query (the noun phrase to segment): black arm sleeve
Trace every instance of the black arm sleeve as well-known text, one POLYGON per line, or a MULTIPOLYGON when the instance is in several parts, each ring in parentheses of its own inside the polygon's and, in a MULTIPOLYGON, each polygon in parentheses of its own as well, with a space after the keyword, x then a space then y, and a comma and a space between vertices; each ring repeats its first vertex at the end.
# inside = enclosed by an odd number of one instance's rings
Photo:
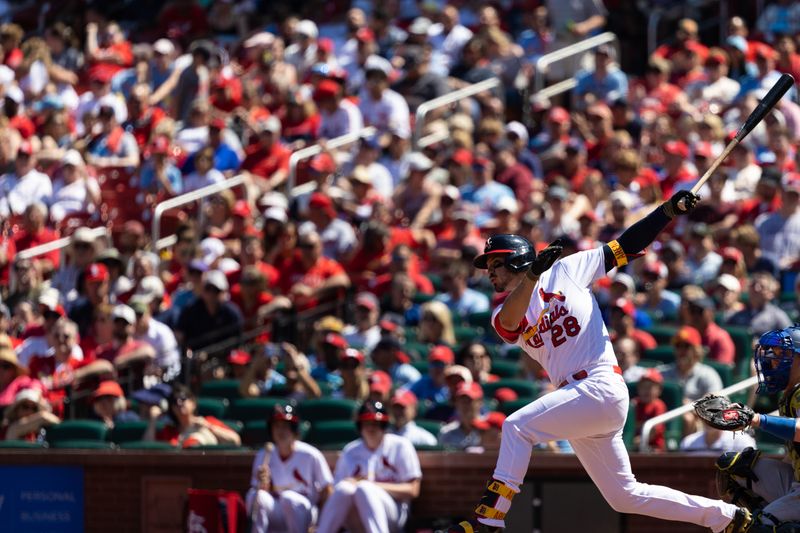
MULTIPOLYGON (((662 230, 673 220, 667 216, 662 206, 659 206, 648 215, 631 226, 624 231, 617 241, 622 249, 627 254, 635 254, 640 252, 653 242, 662 230)), ((614 255, 610 247, 606 244, 603 248, 604 252, 606 272, 607 272, 616 266, 614 255)))

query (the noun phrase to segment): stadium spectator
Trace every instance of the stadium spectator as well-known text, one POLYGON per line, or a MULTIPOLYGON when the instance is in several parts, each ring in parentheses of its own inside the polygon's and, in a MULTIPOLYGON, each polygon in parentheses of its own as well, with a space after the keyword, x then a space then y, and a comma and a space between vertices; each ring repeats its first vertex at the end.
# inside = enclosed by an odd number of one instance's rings
POLYGON ((440 345, 431 349, 428 356, 428 373, 410 386, 409 389, 421 401, 431 401, 435 403, 445 403, 449 398, 449 390, 447 386, 445 377, 446 369, 454 364, 455 357, 451 349, 445 346, 440 345))
POLYGON ((310 231, 316 231, 322 241, 323 249, 323 255, 327 258, 341 262, 349 256, 356 244, 356 236, 351 225, 338 217, 335 205, 331 197, 320 192, 313 192, 308 201, 308 222, 300 226, 298 230, 300 234, 310 231))
POLYGON ((19 361, 16 354, 13 349, 11 339, 6 335, 0 335, 0 407, 6 407, 15 401, 16 396, 21 390, 29 388, 40 390, 44 389, 42 384, 37 380, 28 376, 28 370, 19 361))
POLYGON ((393 385, 390 377, 387 373, 380 370, 371 370, 367 379, 369 386, 369 394, 367 398, 370 401, 381 402, 388 405, 393 385))
POLYGON ((4 440, 22 440, 30 442, 36 442, 41 439, 41 432, 51 425, 60 423, 61 419, 50 411, 50 406, 43 397, 40 390, 31 388, 24 388, 17 393, 12 404, 7 406, 4 411, 2 425, 0 432, 4 440))
POLYGON ((282 343, 281 347, 284 354, 284 375, 286 379, 286 395, 287 399, 297 401, 310 398, 318 398, 322 395, 319 384, 310 375, 311 367, 308 358, 290 343, 282 343))
POLYGON ((408 173, 405 178, 396 188, 392 199, 393 203, 401 209, 403 217, 409 227, 416 229, 425 227, 429 222, 439 202, 442 192, 441 185, 428 178, 429 174, 434 166, 434 162, 422 153, 418 152, 413 152, 407 155, 408 173))
POLYGON ((171 423, 158 430, 156 426, 160 409, 152 409, 144 439, 162 441, 181 448, 189 448, 195 446, 222 444, 231 444, 237 446, 241 444, 241 440, 238 434, 219 420, 210 416, 202 417, 195 414, 197 406, 196 399, 188 388, 180 384, 174 384, 169 399, 166 413, 171 423))
POLYGON ((637 383, 646 372, 647 368, 640 366, 641 352, 639 346, 633 338, 629 337, 622 337, 615 340, 613 344, 615 354, 619 365, 623 373, 623 377, 627 383, 637 383))
POLYGON ((134 168, 138 166, 140 162, 139 148, 133 135, 123 129, 116 116, 114 108, 109 104, 101 102, 94 115, 99 125, 99 134, 89 133, 86 158, 88 163, 98 167, 123 167, 134 168))
POLYGON ((246 156, 241 166, 242 170, 247 171, 251 177, 252 182, 257 188, 259 195, 275 189, 284 183, 288 175, 290 150, 279 141, 282 128, 280 120, 273 116, 260 121, 254 125, 254 131, 258 140, 246 149, 246 156))
POLYGON ((193 155, 194 170, 190 173, 183 177, 182 188, 183 193, 189 192, 217 183, 224 181, 225 177, 214 165, 215 150, 212 146, 206 145, 193 155))
POLYGON ((585 106, 587 94, 593 100, 600 100, 609 105, 618 99, 627 95, 628 91, 627 77, 614 62, 616 52, 611 46, 606 44, 596 48, 594 52, 594 71, 579 72, 576 76, 577 85, 572 95, 579 108, 585 106))
MULTIPOLYGON (((17 251, 21 251, 54 241, 58 238, 57 233, 46 226, 48 211, 45 203, 37 201, 25 207, 22 220, 22 231, 18 232, 14 239, 14 246, 17 251)), ((48 275, 59 268, 60 262, 58 251, 57 250, 38 257, 39 267, 44 275, 48 275)))
POLYGON ((788 268, 800 258, 800 178, 795 174, 790 174, 784 182, 781 197, 781 207, 777 212, 760 216, 755 223, 760 239, 760 247, 764 255, 782 269, 788 268))
MULTIPOLYGON (((634 442, 634 446, 639 447, 642 424, 649 419, 667 412, 666 404, 660 399, 664 378, 656 368, 651 368, 646 370, 638 381, 637 388, 637 396, 632 401, 635 409, 636 427, 634 442)), ((648 445, 655 451, 666 451, 665 428, 664 424, 659 424, 653 428, 648 445)))
POLYGON ((455 5, 447 4, 440 10, 436 22, 428 29, 428 39, 432 48, 431 69, 441 75, 447 75, 452 67, 458 62, 463 47, 473 35, 471 30, 461 24, 459 10, 455 5))
POLYGON ((481 384, 497 381, 499 377, 491 373, 492 359, 490 354, 483 344, 478 342, 470 342, 464 344, 457 354, 456 361, 468 369, 474 382, 481 384))
POLYGON ((758 31, 763 34, 768 42, 774 42, 776 36, 781 34, 794 35, 800 31, 800 9, 791 2, 784 0, 778 0, 778 1, 766 7, 758 19, 755 26, 758 31))
POLYGON ((438 442, 436 437, 425 429, 417 425, 415 421, 418 410, 418 404, 417 397, 409 390, 397 390, 390 400, 392 423, 391 433, 407 438, 415 447, 420 445, 427 446, 435 446, 438 442))
POLYGON ((100 420, 109 429, 113 429, 116 424, 132 421, 139 421, 138 415, 126 409, 127 405, 125 397, 121 387, 116 381, 107 380, 109 381, 102 381, 92 394, 92 404, 93 414, 95 418, 100 420))
POLYGON ((453 326, 452 315, 450 311, 444 303, 436 301, 424 303, 421 308, 420 327, 418 341, 431 344, 445 344, 449 346, 456 346, 456 341, 453 326))
POLYGON ((655 348, 657 344, 653 336, 645 331, 635 327, 635 317, 638 312, 635 305, 631 300, 624 298, 619 298, 613 301, 610 310, 610 324, 613 339, 631 338, 636 342, 640 351, 649 350, 655 348))
POLYGON ((677 316, 680 302, 680 298, 677 294, 666 290, 668 271, 667 267, 659 261, 652 261, 645 264, 642 270, 641 277, 644 284, 645 294, 637 307, 648 314, 654 323, 669 320, 674 320, 677 316))
POLYGON ((676 361, 659 368, 664 380, 677 382, 681 385, 685 400, 693 401, 708 394, 721 390, 723 385, 718 373, 711 367, 702 363, 704 352, 701 336, 697 329, 690 326, 683 326, 672 339, 672 343, 675 347, 676 361))
POLYGON ((331 139, 360 130, 363 126, 361 111, 354 103, 347 99, 343 98, 343 88, 335 81, 326 79, 320 82, 315 89, 313 95, 314 100, 320 110, 319 138, 324 139, 331 139))
POLYGON ((216 269, 204 273, 202 277, 202 288, 198 298, 181 311, 176 328, 177 337, 180 345, 193 350, 207 349, 212 348, 208 355, 213 357, 225 351, 220 344, 230 345, 230 340, 238 337, 242 331, 242 318, 235 306, 228 299, 229 284, 223 272, 216 269))
POLYGON ((398 389, 408 388, 417 382, 422 377, 419 371, 409 363, 409 359, 407 355, 402 352, 402 344, 395 338, 387 336, 383 336, 375 346, 371 353, 371 358, 377 369, 384 371, 390 376, 392 381, 398 389))
POLYGON ((361 402, 367 400, 370 392, 369 382, 367 377, 365 365, 365 357, 361 351, 349 347, 340 352, 340 357, 339 370, 342 380, 342 385, 340 389, 334 392, 334 397, 341 397, 361 402))
POLYGON ((401 95, 389 88, 389 78, 393 71, 392 65, 385 59, 375 55, 368 57, 364 65, 365 77, 365 84, 359 95, 359 107, 366 125, 375 127, 381 134, 393 131, 404 132, 409 130, 409 106, 401 95))
POLYGON ((742 451, 747 448, 756 448, 757 444, 754 438, 746 432, 739 434, 719 430, 704 424, 702 429, 686 436, 680 441, 679 449, 683 452, 710 452, 714 451, 719 452, 735 452, 742 451))
POLYGON ((766 272, 757 272, 750 278, 747 302, 742 310, 734 314, 728 319, 727 324, 748 327, 755 335, 759 332, 790 327, 792 322, 785 312, 773 303, 779 291, 779 283, 772 275, 766 272))
POLYGON ((265 396, 276 391, 285 392, 287 378, 275 369, 278 364, 283 349, 277 345, 270 343, 257 350, 254 357, 250 357, 249 353, 239 350, 232 352, 232 357, 235 353, 239 357, 248 356, 248 364, 240 381, 239 390, 242 397, 252 397, 265 396))
POLYGON ((52 195, 52 185, 48 176, 35 169, 36 157, 36 152, 30 141, 25 141, 20 144, 15 157, 12 171, 0 177, 0 190, 4 191, 0 201, 0 216, 7 217, 23 214, 30 205, 36 202, 46 203, 47 199, 52 195))
POLYGON ((714 299, 717 304, 716 312, 719 313, 719 318, 722 323, 727 323, 731 317, 744 309, 744 305, 740 300, 742 289, 741 283, 738 278, 728 273, 721 273, 715 282, 713 292, 714 299))
MULTIPOLYGON (((109 283, 110 279, 107 268, 102 263, 91 263, 81 272, 82 276, 76 283, 76 287, 82 289, 78 291, 79 296, 70 307, 68 316, 78 324, 81 335, 85 335, 94 319, 96 310, 99 305, 110 303, 109 283)), ((73 241, 81 244, 76 249, 85 247, 83 240, 73 241)), ((81 253, 89 253, 93 256, 92 251, 81 253)), ((78 260, 76 255, 76 267, 78 264, 78 260)))
POLYGON ((455 391, 454 400, 456 420, 442 427, 439 433, 439 443, 446 448, 461 450, 471 447, 481 445, 480 434, 473 426, 473 422, 479 418, 483 397, 482 387, 476 382, 469 383, 463 382, 455 391))
POLYGON ((714 251, 715 245, 710 226, 703 223, 692 224, 689 233, 689 241, 687 259, 687 267, 692 274, 691 277, 692 282, 698 285, 703 285, 711 281, 716 275, 722 263, 722 257, 714 251))
POLYGON ((70 215, 95 212, 101 197, 100 189, 96 179, 88 174, 82 157, 79 152, 73 149, 66 152, 61 160, 61 169, 60 176, 53 181, 53 193, 47 200, 50 218, 56 223, 60 222, 70 215))
POLYGON ((176 338, 173 331, 165 324, 152 317, 150 306, 150 300, 145 296, 134 296, 129 303, 136 316, 136 321, 134 333, 134 339, 146 342, 155 350, 154 363, 158 370, 159 376, 164 382, 169 382, 178 377, 181 370, 181 361, 176 338))
POLYGON ((314 231, 308 231, 298 236, 296 255, 286 264, 281 266, 282 274, 280 280, 282 293, 286 295, 291 299, 298 310, 306 310, 334 297, 351 284, 346 272, 340 263, 323 255, 323 245, 319 234, 314 231))
POLYGON ((471 314, 489 311, 489 300, 485 295, 467 286, 469 274, 469 269, 465 263, 459 261, 451 264, 442 278, 443 287, 447 292, 437 296, 435 300, 442 301, 450 310, 452 315, 465 319, 471 314))
POLYGON ((760 237, 755 227, 749 224, 742 224, 733 229, 731 233, 731 239, 734 246, 742 252, 746 268, 747 273, 751 275, 757 272, 764 271, 774 275, 778 271, 773 261, 763 255, 762 249, 760 247, 760 237))
POLYGON ((372 352, 381 338, 380 331, 378 324, 378 319, 380 315, 380 305, 376 296, 371 293, 363 292, 356 295, 355 302, 355 315, 354 324, 346 326, 342 332, 343 336, 350 346, 368 353, 372 352))
POLYGON ((702 339, 701 344, 708 350, 707 357, 711 360, 731 366, 735 364, 735 347, 729 333, 720 327, 714 320, 715 307, 714 302, 700 290, 695 294, 688 294, 684 291, 682 305, 682 315, 684 323, 700 333, 702 339))

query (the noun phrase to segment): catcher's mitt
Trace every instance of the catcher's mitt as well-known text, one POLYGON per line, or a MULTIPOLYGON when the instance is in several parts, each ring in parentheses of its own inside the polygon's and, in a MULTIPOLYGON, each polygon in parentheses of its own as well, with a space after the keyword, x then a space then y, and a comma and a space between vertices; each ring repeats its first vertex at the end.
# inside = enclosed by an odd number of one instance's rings
POLYGON ((753 410, 748 406, 737 403, 733 403, 724 397, 713 395, 709 395, 694 402, 693 406, 697 415, 709 425, 717 429, 731 431, 738 431, 746 429, 750 424, 755 414, 753 410))

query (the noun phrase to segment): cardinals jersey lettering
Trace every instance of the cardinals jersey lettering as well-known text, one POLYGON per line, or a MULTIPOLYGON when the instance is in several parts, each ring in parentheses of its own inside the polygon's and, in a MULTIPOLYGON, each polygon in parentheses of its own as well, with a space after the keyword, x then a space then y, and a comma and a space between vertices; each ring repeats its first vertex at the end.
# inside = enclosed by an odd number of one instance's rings
MULTIPOLYGON (((791 391, 783 397, 779 405, 779 414, 784 417, 796 418, 800 418, 800 383, 793 387, 791 391)), ((791 443, 787 443, 788 456, 791 461, 794 471, 795 481, 800 483, 800 443, 795 442, 791 443)))
POLYGON ((616 365, 617 361, 598 305, 591 291, 591 285, 606 274, 603 247, 576 253, 559 260, 547 271, 542 274, 536 285, 527 311, 521 323, 515 331, 509 331, 500 326, 497 316, 503 306, 497 307, 492 316, 492 325, 505 342, 518 345, 530 356, 541 364, 550 377, 552 382, 558 384, 574 373, 603 364, 616 365))
MULTIPOLYGON (((317 504, 319 493, 332 484, 332 476, 328 465, 321 452, 314 447, 301 441, 296 441, 293 454, 285 461, 281 460, 277 447, 273 447, 269 457, 269 467, 274 492, 279 493, 285 490, 291 490, 307 497, 312 504, 317 504)), ((266 450, 262 448, 257 454, 254 460, 251 481, 251 487, 258 487, 257 473, 265 458, 266 450)))
POLYGON ((374 450, 370 450, 361 439, 350 443, 344 449, 337 463, 334 476, 336 482, 349 477, 368 479, 369 481, 399 483, 408 482, 422 477, 421 469, 418 457, 411 441, 405 438, 394 434, 386 433, 380 446, 374 450))

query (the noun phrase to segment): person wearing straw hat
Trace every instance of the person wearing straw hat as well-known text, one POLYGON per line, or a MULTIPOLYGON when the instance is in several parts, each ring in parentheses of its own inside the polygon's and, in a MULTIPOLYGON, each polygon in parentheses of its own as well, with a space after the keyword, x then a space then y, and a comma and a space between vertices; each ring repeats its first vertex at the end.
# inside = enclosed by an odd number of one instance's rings
POLYGON ((0 408, 7 406, 13 403, 19 391, 26 388, 42 389, 42 385, 39 381, 29 377, 27 369, 20 364, 14 351, 9 337, 4 334, 0 334, 0 408))
POLYGON ((35 442, 41 430, 46 427, 61 422, 60 418, 51 412, 49 404, 44 399, 40 390, 29 388, 24 388, 16 395, 13 403, 5 410, 0 433, 0 440, 20 440, 35 442))

